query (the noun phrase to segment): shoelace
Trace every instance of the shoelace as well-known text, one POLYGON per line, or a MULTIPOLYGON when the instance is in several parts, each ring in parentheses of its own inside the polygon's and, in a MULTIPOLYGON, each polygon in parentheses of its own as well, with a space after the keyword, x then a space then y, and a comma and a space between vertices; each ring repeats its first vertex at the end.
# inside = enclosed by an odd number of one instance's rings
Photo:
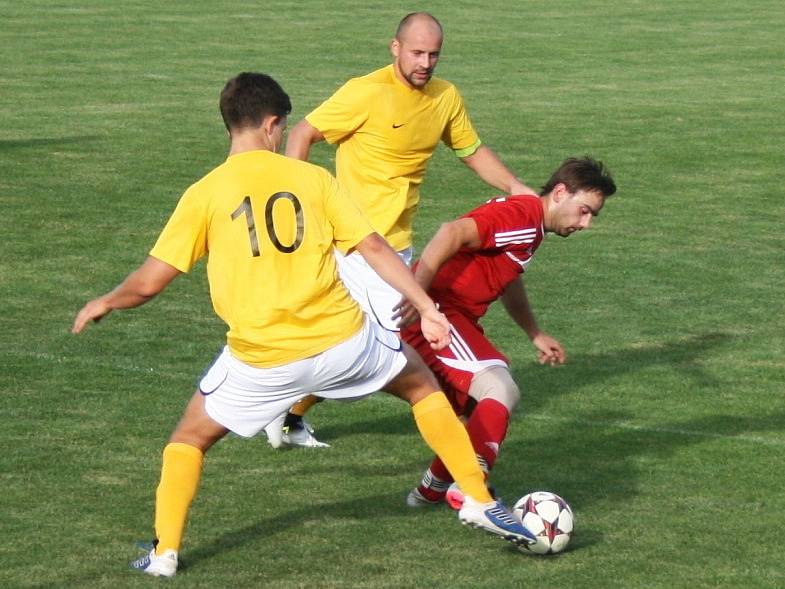
POLYGON ((515 524, 519 523, 507 510, 502 507, 496 507, 488 510, 489 513, 495 517, 508 525, 515 524))
POLYGON ((131 562, 131 567, 138 569, 145 569, 150 564, 151 560, 150 554, 149 553, 131 562))

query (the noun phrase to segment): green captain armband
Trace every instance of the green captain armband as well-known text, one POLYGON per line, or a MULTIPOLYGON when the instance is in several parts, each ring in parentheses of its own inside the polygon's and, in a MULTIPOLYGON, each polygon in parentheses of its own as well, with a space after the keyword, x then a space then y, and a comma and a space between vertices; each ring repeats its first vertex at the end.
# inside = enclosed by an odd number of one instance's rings
POLYGON ((481 140, 478 139, 475 143, 465 148, 461 149, 455 149, 453 150, 456 156, 460 158, 464 158, 472 155, 475 153, 482 143, 481 140))

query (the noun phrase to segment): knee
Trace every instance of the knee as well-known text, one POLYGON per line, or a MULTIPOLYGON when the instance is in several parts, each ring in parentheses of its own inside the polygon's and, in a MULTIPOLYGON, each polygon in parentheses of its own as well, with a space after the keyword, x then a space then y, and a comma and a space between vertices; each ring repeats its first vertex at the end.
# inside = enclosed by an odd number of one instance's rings
POLYGON ((176 429, 171 435, 169 439, 169 443, 179 443, 194 447, 206 453, 209 449, 217 440, 215 436, 210 437, 203 435, 197 431, 192 431, 180 429, 176 429))
POLYGON ((487 398, 493 399, 505 406, 510 413, 514 411, 520 401, 521 393, 510 372, 505 366, 493 366, 476 374, 472 380, 469 390, 469 395, 478 402, 487 398))

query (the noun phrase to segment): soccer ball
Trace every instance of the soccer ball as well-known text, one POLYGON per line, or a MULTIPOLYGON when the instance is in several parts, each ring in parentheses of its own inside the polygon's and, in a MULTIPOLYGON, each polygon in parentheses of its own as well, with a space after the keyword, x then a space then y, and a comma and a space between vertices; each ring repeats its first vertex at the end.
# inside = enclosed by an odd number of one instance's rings
POLYGON ((518 500, 513 509, 513 514, 521 520, 527 528, 537 536, 537 543, 530 545, 521 545, 518 549, 525 553, 552 554, 561 552, 567 547, 574 528, 574 520, 573 513, 569 505, 559 496, 550 492, 539 491, 528 494, 518 500))

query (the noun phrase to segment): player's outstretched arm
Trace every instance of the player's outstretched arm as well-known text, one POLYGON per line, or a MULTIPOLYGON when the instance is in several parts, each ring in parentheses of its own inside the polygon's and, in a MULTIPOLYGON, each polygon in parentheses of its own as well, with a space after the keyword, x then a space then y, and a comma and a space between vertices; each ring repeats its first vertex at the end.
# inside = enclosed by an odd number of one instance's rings
MULTIPOLYGON (((466 217, 442 224, 438 231, 425 247, 415 269, 415 279, 425 291, 429 290, 432 281, 441 266, 462 248, 477 249, 481 244, 480 238, 476 223, 472 218, 466 217)), ((398 320, 398 326, 402 327, 416 320, 416 312, 405 298, 395 307, 393 318, 398 320)))
POLYGON ((437 232, 424 248, 417 265, 415 276, 418 283, 427 291, 432 281, 441 266, 462 248, 473 250, 480 247, 481 241, 476 223, 471 217, 464 217, 447 223, 442 224, 437 232))
POLYGON ((523 280, 517 279, 510 283, 502 294, 500 298, 508 314, 527 334, 537 350, 539 363, 543 364, 547 363, 551 365, 562 364, 566 361, 566 355, 564 349, 558 341, 546 333, 541 331, 537 323, 527 297, 523 280))
POLYGON ((324 136, 318 129, 314 127, 304 118, 292 128, 288 134, 285 152, 286 156, 306 161, 308 160, 311 146, 315 143, 324 140, 324 136))
POLYGON ((449 323, 443 314, 439 312, 434 303, 414 278, 410 270, 403 262, 398 255, 378 233, 372 233, 357 244, 355 248, 378 274, 384 280, 410 302, 420 315, 422 322, 421 326, 422 332, 433 348, 439 350, 450 344, 449 323))
MULTIPOLYGON (((480 239, 475 221, 470 218, 463 218, 450 222, 444 223, 425 247, 421 256, 415 268, 415 279, 426 292, 429 288, 433 279, 442 265, 464 246, 475 250, 480 244, 480 239)), ((397 325, 401 328, 416 320, 417 312, 409 301, 405 298, 398 303, 394 309, 393 319, 397 319, 397 325)))
POLYGON ((488 184, 508 194, 528 194, 537 195, 536 191, 524 184, 513 172, 508 169, 495 152, 485 145, 481 145, 472 155, 462 158, 463 162, 488 184))
POLYGON ((139 306, 149 301, 162 291, 181 272, 172 266, 149 255, 144 263, 127 277, 123 282, 110 292, 88 302, 77 314, 71 329, 71 333, 80 333, 90 321, 98 321, 114 310, 131 308, 139 306))

